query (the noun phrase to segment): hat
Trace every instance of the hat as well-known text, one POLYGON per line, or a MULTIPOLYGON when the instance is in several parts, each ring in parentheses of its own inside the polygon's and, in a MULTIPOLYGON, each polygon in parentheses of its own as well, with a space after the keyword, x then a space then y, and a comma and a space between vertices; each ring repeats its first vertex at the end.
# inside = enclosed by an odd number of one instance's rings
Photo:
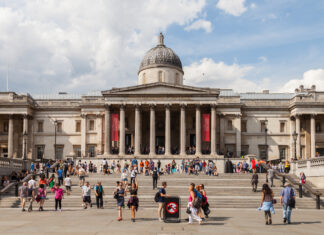
POLYGON ((284 187, 288 187, 292 185, 288 182, 287 181, 284 185, 284 187))

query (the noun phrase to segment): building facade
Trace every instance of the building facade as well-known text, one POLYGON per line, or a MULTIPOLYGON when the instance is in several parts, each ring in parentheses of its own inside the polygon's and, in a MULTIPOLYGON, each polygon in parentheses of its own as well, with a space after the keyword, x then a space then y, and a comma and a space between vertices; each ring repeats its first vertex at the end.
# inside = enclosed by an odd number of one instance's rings
POLYGON ((292 93, 271 93, 267 90, 260 93, 237 93, 229 89, 184 86, 181 60, 172 50, 164 45, 164 36, 160 34, 157 46, 148 51, 142 60, 138 73, 138 85, 112 89, 85 95, 73 95, 65 93, 50 95, 41 95, 17 94, 13 92, 0 92, 0 153, 2 157, 38 159, 64 159, 69 157, 92 158, 125 158, 133 154, 138 157, 163 158, 188 158, 196 156, 216 158, 222 156, 235 157, 250 154, 266 159, 290 159, 295 157, 299 158, 312 158, 324 154, 324 92, 316 91, 315 85, 308 89, 301 86, 292 93), (297 134, 295 139, 293 133, 297 134))

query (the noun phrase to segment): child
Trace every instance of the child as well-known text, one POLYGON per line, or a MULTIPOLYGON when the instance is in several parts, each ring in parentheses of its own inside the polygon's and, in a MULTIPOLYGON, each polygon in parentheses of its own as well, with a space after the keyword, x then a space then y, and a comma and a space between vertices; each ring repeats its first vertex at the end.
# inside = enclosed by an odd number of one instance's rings
POLYGON ((53 173, 50 178, 48 180, 48 185, 49 185, 51 189, 53 189, 55 182, 55 176, 53 173))
POLYGON ((58 183, 57 182, 56 187, 53 187, 53 191, 55 192, 55 211, 57 211, 57 210, 58 205, 60 210, 62 213, 61 205, 61 201, 64 195, 63 189, 61 187, 60 189, 60 184, 58 183))

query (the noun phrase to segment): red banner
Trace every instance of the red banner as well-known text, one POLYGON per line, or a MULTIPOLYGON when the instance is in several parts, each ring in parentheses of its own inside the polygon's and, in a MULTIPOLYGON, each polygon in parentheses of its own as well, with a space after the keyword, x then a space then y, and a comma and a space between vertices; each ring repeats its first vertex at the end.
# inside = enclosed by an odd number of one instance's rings
POLYGON ((210 140, 210 114, 203 114, 202 117, 202 141, 204 141, 209 142, 210 140))
POLYGON ((111 114, 111 141, 118 141, 119 139, 118 133, 119 127, 119 115, 117 114, 111 114))

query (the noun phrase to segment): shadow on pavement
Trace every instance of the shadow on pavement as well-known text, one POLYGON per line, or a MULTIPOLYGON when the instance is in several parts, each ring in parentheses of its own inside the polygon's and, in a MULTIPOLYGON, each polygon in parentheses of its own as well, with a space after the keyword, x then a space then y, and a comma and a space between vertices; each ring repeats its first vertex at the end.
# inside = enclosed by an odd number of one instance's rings
POLYGON ((285 223, 277 224, 272 224, 272 226, 286 226, 293 225, 308 224, 320 224, 323 222, 319 221, 311 221, 313 222, 309 221, 311 222, 291 222, 291 224, 283 224, 285 223))

